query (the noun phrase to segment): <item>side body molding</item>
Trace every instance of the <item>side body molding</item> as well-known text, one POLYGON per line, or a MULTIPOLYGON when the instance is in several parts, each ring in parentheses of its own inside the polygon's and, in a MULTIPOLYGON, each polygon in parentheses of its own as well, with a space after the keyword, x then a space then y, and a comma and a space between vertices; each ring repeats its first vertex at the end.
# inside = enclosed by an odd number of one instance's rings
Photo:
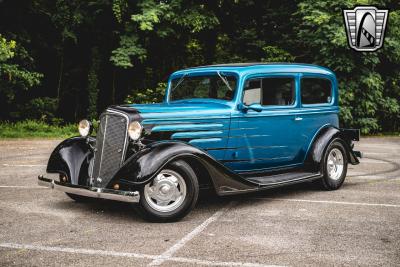
POLYGON ((359 140, 359 131, 352 129, 342 129, 331 126, 329 126, 320 130, 314 139, 312 145, 309 149, 307 159, 307 163, 312 165, 313 168, 318 168, 323 156, 326 149, 329 143, 335 138, 340 138, 345 148, 348 153, 348 157, 349 163, 354 165, 359 164, 359 161, 356 154, 356 151, 353 151, 351 143, 359 140))
POLYGON ((50 157, 47 166, 47 173, 58 173, 66 175, 70 179, 70 183, 74 185, 85 185, 88 180, 88 170, 89 162, 93 155, 89 145, 86 138, 82 137, 73 137, 63 141, 55 148, 50 157))
MULTIPOLYGON (((204 151, 189 144, 177 141, 162 141, 149 144, 147 147, 133 155, 129 158, 115 175, 110 183, 118 182, 134 186, 145 184, 156 176, 164 166, 176 159, 189 160, 197 160, 207 170, 217 193, 221 195, 233 193, 250 191, 258 189, 258 185, 243 178, 239 175, 231 171, 217 161, 204 151)), ((197 174, 202 176, 202 173, 197 174)))

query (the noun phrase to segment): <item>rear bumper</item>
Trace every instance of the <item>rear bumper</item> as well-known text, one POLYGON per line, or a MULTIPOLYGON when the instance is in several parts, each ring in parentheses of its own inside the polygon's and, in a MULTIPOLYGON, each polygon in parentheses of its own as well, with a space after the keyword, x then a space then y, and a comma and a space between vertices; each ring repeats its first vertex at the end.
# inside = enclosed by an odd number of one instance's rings
POLYGON ((105 199, 118 201, 123 202, 135 203, 139 202, 140 197, 138 191, 124 191, 93 187, 81 186, 69 184, 61 183, 52 179, 46 178, 41 175, 38 178, 38 185, 64 192, 87 197, 105 199))

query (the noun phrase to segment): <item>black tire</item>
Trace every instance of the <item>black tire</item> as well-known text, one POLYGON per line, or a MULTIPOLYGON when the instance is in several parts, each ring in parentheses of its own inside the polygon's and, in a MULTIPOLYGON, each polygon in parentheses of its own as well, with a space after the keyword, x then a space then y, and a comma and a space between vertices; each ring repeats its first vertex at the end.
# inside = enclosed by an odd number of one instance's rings
POLYGON ((347 171, 348 161, 347 152, 341 140, 342 139, 333 139, 328 146, 324 154, 323 159, 321 163, 321 169, 323 176, 320 182, 323 189, 328 190, 335 190, 339 189, 342 185, 346 177, 347 171), (337 153, 337 156, 341 154, 342 158, 342 162, 343 168, 340 175, 334 175, 330 174, 328 164, 328 159, 331 153, 335 156, 337 151, 340 151, 340 153, 337 153))
POLYGON ((179 174, 184 181, 186 185, 186 195, 184 198, 182 203, 175 209, 171 211, 159 211, 153 208, 148 202, 144 194, 146 184, 140 188, 140 201, 136 206, 136 210, 146 219, 150 221, 157 222, 169 222, 176 221, 182 218, 188 214, 194 207, 197 201, 199 193, 199 186, 196 174, 193 170, 185 161, 181 160, 177 160, 169 164, 160 172, 171 170, 179 174))
POLYGON ((64 193, 73 200, 79 203, 85 203, 93 201, 93 198, 83 196, 70 193, 64 193))

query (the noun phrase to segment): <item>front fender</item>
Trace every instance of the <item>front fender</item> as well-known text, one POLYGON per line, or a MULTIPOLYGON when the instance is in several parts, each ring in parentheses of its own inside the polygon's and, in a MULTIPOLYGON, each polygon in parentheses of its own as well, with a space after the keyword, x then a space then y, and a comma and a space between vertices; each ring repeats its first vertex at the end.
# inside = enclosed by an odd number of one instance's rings
POLYGON ((68 178, 70 183, 74 185, 87 185, 88 179, 88 168, 90 160, 93 156, 93 152, 88 143, 90 141, 94 141, 93 138, 88 139, 84 137, 72 137, 61 142, 54 150, 49 158, 46 171, 49 173, 58 173, 66 175, 68 178))
MULTIPOLYGON (((112 179, 113 183, 119 182, 135 186, 145 184, 155 177, 168 163, 178 159, 186 160, 191 159, 196 160, 204 166, 208 173, 217 192, 221 194, 226 194, 230 192, 248 190, 254 189, 255 184, 242 178, 242 177, 226 168, 226 167, 217 161, 204 151, 200 149, 183 142, 171 141, 165 142, 156 142, 149 145, 129 158, 115 175, 112 179)), ((196 173, 196 175, 201 175, 201 173, 196 173)))

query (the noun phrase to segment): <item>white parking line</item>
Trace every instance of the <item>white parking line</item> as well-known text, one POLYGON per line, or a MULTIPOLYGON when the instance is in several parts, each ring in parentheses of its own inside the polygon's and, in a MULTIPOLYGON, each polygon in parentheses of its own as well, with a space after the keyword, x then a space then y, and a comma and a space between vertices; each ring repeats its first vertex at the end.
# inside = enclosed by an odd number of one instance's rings
POLYGON ((61 252, 79 254, 97 255, 108 256, 124 257, 135 258, 141 258, 154 259, 156 256, 151 255, 134 253, 130 253, 111 251, 99 250, 85 249, 81 249, 62 247, 55 247, 35 245, 23 244, 5 243, 1 243, 0 246, 1 247, 5 248, 24 249, 43 251, 54 252, 61 252))
POLYGON ((353 202, 330 201, 318 200, 316 200, 298 199, 280 198, 254 198, 256 199, 265 200, 278 201, 295 202, 299 202, 318 203, 330 204, 349 205, 368 206, 387 207, 400 208, 400 205, 394 204, 374 203, 353 202))
POLYGON ((0 185, 0 188, 15 188, 30 189, 42 189, 42 188, 46 189, 46 187, 36 186, 14 186, 0 185))
POLYGON ((232 207, 235 203, 236 202, 230 202, 227 206, 220 210, 216 212, 210 217, 192 231, 185 236, 175 244, 163 253, 160 255, 149 264, 149 266, 153 266, 160 265, 171 258, 173 254, 174 254, 185 245, 185 244, 191 240, 199 234, 210 224, 218 219, 224 213, 232 207))
POLYGON ((2 166, 7 167, 45 167, 48 165, 40 164, 2 164, 2 166))
MULTIPOLYGON (((54 252, 59 252, 77 254, 95 255, 104 256, 108 256, 130 258, 153 259, 153 260, 158 258, 158 256, 146 254, 125 252, 109 251, 104 250, 82 249, 78 248, 58 247, 45 246, 25 244, 5 243, 0 243, 0 247, 4 248, 19 249, 23 249, 39 251, 54 252)), ((166 260, 170 261, 184 263, 189 263, 210 266, 228 266, 251 267, 283 267, 276 265, 265 265, 256 263, 242 262, 231 262, 213 261, 190 258, 180 257, 171 257, 166 260)))

